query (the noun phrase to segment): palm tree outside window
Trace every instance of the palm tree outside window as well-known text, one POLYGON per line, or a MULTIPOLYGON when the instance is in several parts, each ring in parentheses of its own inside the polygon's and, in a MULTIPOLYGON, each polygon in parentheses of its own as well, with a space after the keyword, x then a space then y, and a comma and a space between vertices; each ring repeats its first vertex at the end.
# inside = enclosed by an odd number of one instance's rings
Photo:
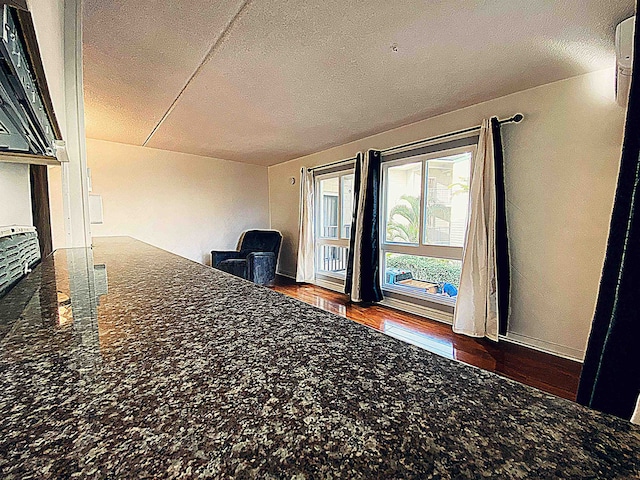
POLYGON ((407 158, 383 164, 383 199, 384 225, 381 236, 383 263, 385 271, 383 288, 412 295, 430 295, 444 303, 454 304, 460 277, 462 253, 464 244, 469 208, 469 184, 471 161, 475 147, 471 146, 447 151, 407 158))

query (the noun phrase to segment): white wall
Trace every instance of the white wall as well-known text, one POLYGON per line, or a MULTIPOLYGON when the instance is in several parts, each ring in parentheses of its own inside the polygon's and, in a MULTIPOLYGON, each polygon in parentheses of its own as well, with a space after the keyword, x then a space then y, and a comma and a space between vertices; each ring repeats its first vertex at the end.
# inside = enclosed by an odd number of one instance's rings
POLYGON ((590 328, 604 255, 620 156, 625 111, 614 103, 614 70, 606 70, 572 78, 521 92, 402 127, 299 159, 269 167, 270 208, 272 227, 281 230, 285 237, 280 262, 280 273, 294 276, 297 249, 299 181, 293 187, 289 182, 290 176, 298 179, 301 166, 312 167, 352 156, 358 151, 373 148, 381 149, 480 124, 483 118, 496 115, 504 119, 519 111, 526 116, 521 124, 503 126, 509 235, 511 240, 512 282, 512 300, 509 336, 514 340, 574 358, 582 358, 590 328))
MULTIPOLYGON (((56 117, 64 138, 66 138, 67 127, 66 119, 64 71, 64 0, 28 0, 36 32, 43 65, 56 117)), ((61 166, 48 167, 52 236, 54 250, 66 246, 62 197, 61 166)))
POLYGON ((29 166, 25 164, 17 164, 0 162, 0 226, 19 225, 33 225, 32 218, 30 188, 29 166))
POLYGON ((80 247, 90 244, 90 234, 85 206, 87 201, 86 182, 86 165, 84 141, 84 121, 82 95, 81 26, 81 0, 28 0, 49 89, 56 117, 66 144, 69 162, 60 167, 48 167, 51 214, 51 221, 54 249, 66 247, 80 247))
POLYGON ((210 264, 210 251, 214 249, 235 249, 240 235, 245 230, 253 228, 268 228, 268 183, 266 167, 98 140, 87 139, 88 165, 91 170, 92 192, 103 197, 104 225, 91 225, 94 236, 128 235, 199 262, 210 264))

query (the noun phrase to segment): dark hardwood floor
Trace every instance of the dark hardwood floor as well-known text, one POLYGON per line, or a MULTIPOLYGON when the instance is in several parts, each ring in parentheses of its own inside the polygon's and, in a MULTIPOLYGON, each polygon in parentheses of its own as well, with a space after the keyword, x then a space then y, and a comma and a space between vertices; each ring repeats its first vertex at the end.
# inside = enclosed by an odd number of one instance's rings
POLYGON ((453 333, 449 325, 383 306, 364 307, 350 303, 347 296, 313 285, 298 285, 287 279, 279 278, 275 290, 325 310, 350 319, 448 358, 455 359, 480 368, 491 371, 564 398, 575 400, 581 368, 581 363, 561 358, 535 350, 505 342, 495 343, 486 339, 475 339, 453 333))

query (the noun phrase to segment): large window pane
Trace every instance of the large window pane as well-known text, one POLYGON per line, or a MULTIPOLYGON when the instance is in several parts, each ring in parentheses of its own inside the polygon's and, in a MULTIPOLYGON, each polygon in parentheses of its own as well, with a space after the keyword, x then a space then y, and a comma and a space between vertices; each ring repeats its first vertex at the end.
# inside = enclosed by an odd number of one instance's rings
POLYGON ((353 193, 354 179, 354 174, 341 176, 342 184, 342 217, 341 238, 348 239, 350 238, 353 207, 354 191, 353 193))
POLYGON ((386 242, 413 244, 417 244, 419 240, 420 216, 420 200, 422 184, 422 162, 418 162, 391 167, 386 170, 385 184, 386 194, 386 227, 385 238, 386 242))
POLYGON ((348 248, 339 246, 327 245, 321 245, 318 251, 318 268, 319 272, 339 274, 343 276, 346 272, 346 269, 348 252, 348 248))
POLYGON ((408 293, 425 292, 450 297, 456 297, 459 285, 462 261, 421 256, 390 253, 385 254, 385 283, 406 289, 408 293))
POLYGON ((338 201, 339 185, 339 178, 335 177, 334 178, 326 179, 320 181, 320 233, 321 238, 338 238, 338 211, 339 205, 338 201))
POLYGON ((469 186, 471 159, 472 155, 468 152, 436 159, 426 162, 425 217, 424 244, 460 247, 464 246, 469 200, 469 186))

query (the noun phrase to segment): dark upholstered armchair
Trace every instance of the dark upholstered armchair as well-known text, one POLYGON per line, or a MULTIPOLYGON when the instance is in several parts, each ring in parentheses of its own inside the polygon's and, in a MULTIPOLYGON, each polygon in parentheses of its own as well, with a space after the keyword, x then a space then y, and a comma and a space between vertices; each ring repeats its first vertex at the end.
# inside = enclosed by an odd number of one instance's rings
POLYGON ((212 263, 213 267, 251 281, 257 284, 271 286, 275 283, 277 261, 282 239, 280 232, 273 230, 251 230, 244 233, 242 239, 239 251, 211 251, 212 263))

